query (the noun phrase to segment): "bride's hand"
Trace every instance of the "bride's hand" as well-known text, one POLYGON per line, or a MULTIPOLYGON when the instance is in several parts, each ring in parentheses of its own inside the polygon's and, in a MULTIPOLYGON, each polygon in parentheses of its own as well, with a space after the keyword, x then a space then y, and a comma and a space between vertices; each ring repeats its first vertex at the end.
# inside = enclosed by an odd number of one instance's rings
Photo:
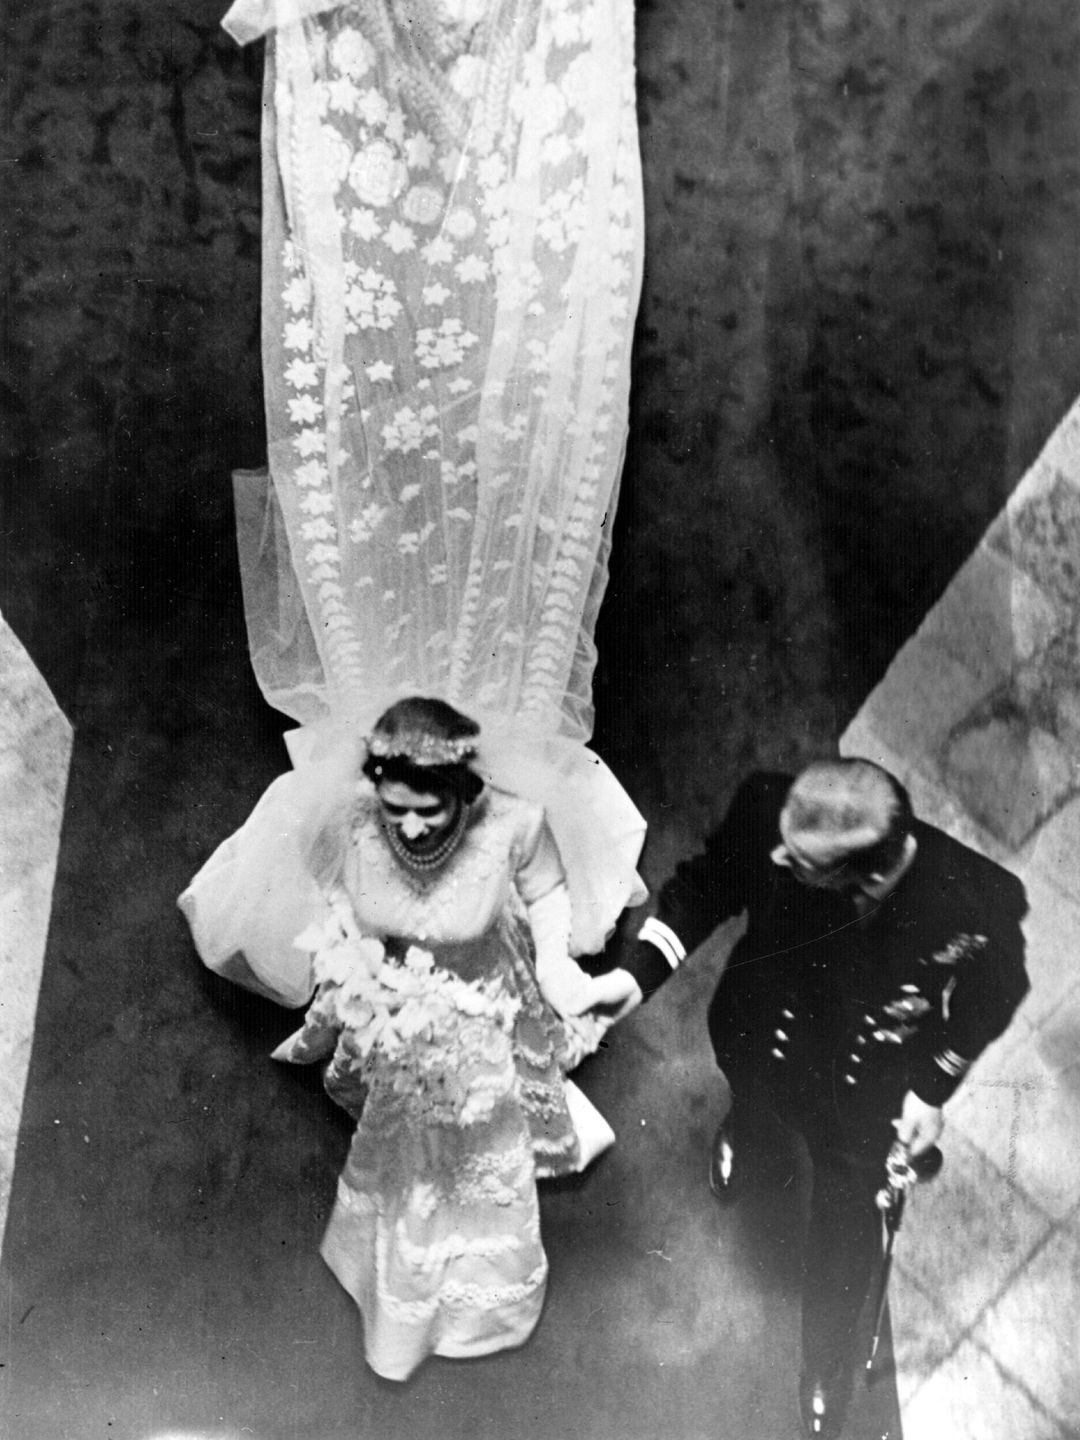
POLYGON ((591 1013, 566 1018, 562 1021, 566 1050, 561 1062, 563 1070, 568 1073, 574 1069, 585 1058, 597 1050, 611 1022, 608 1017, 595 1017, 591 1013))
POLYGON ((597 1002, 592 992, 593 981, 571 957, 563 956, 555 964, 545 958, 544 963, 538 964, 537 979, 542 996, 549 1006, 565 1021, 582 1014, 592 1008, 597 1002))

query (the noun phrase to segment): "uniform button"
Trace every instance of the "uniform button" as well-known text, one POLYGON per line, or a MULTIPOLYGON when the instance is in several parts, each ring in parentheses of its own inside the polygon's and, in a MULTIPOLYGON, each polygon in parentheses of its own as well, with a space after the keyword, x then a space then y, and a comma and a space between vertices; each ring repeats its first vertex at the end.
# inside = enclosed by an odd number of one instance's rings
POLYGON ((860 1064, 862 1061, 862 1057, 857 1053, 853 1052, 850 1057, 850 1060, 855 1064, 860 1064))
POLYGON ((777 1029, 774 1033, 776 1039, 786 1042, 789 1037, 783 1030, 777 1029))
POLYGON ((873 1033, 873 1037, 875 1041, 882 1042, 886 1040, 886 1032, 880 1029, 876 1029, 873 1033))
POLYGON ((776 1059, 782 1060, 786 1058, 784 1052, 778 1048, 773 1048, 771 1053, 776 1059))
POLYGON ((863 1019, 864 1023, 868 1026, 873 1026, 877 1023, 874 1015, 864 1014, 863 1019))
POLYGON ((867 1045, 867 1039, 865 1035, 859 1034, 856 1038, 856 1043, 859 1045, 867 1045))
POLYGON ((919 986, 912 984, 905 984, 901 986, 902 993, 903 992, 910 995, 916 995, 920 993, 919 986))
POLYGON ((848 1072, 844 1077, 845 1082, 850 1085, 854 1085, 857 1083, 855 1077, 848 1072))
POLYGON ((785 1008, 781 1010, 781 1014, 784 1019, 791 1020, 794 1018, 794 1013, 789 1009, 785 1008))

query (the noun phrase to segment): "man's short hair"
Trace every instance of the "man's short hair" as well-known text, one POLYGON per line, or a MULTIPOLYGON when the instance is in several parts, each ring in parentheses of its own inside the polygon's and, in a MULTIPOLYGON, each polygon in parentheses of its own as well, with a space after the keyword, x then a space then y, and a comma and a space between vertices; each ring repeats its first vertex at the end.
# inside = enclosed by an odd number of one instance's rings
POLYGON ((815 762, 802 771, 791 786, 783 808, 785 823, 793 841, 803 836, 817 852, 831 854, 833 871, 857 877, 889 873, 901 860, 914 817, 908 792, 893 775, 877 764, 857 757, 815 762))

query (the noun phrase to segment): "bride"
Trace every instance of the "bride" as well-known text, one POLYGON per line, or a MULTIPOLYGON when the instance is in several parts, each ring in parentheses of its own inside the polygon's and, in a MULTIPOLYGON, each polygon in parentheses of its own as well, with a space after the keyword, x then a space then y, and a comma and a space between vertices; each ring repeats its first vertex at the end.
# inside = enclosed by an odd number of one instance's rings
POLYGON ((268 701, 299 723, 285 738, 294 768, 272 784, 243 828, 217 849, 180 899, 201 955, 214 970, 290 1006, 314 1005, 279 1059, 331 1059, 327 1082, 361 1120, 323 1253, 363 1309, 368 1356, 378 1371, 402 1379, 426 1353, 468 1354, 522 1341, 537 1321, 545 1273, 536 1225, 535 1176, 582 1164, 611 1134, 563 1074, 603 1032, 589 1010, 634 1003, 633 981, 617 972, 594 983, 568 957, 599 952, 621 909, 645 895, 635 870, 645 824, 613 776, 590 749, 593 630, 604 587, 626 428, 630 344, 640 282, 642 218, 634 110, 632 0, 237 0, 224 23, 242 43, 265 34, 263 339, 269 470, 236 476, 238 537, 253 666, 268 701), (485 1013, 484 1061, 458 1068, 454 1106, 436 1123, 428 1112, 463 1023, 461 983, 485 1013), (436 1038, 389 1056, 380 1035, 398 1033, 400 987, 426 975, 455 1018, 442 1032, 423 1008, 405 1022, 436 1038), (511 1152, 521 1162, 507 1214, 460 1198, 505 1174, 511 1152), (364 1138, 407 1119, 411 1139, 394 1161, 364 1138), (415 1114, 393 1086, 424 1055, 415 1114), (460 1307, 480 1289, 498 1304, 460 1307))
POLYGON ((464 1358, 522 1343, 539 1319, 548 1273, 540 1232, 536 1179, 574 1171, 614 1137, 596 1112, 564 1075, 594 1040, 588 1020, 573 1020, 598 1005, 622 1006, 640 993, 625 970, 591 979, 568 955, 569 903, 559 856, 539 807, 483 784, 474 769, 479 727, 446 704, 417 697, 395 704, 376 724, 353 796, 317 841, 316 865, 333 913, 299 938, 312 957, 318 990, 301 1029, 274 1054, 295 1063, 328 1061, 325 1088, 359 1121, 322 1248, 323 1257, 362 1310, 367 1361, 383 1377, 403 1380, 428 1353, 464 1358))

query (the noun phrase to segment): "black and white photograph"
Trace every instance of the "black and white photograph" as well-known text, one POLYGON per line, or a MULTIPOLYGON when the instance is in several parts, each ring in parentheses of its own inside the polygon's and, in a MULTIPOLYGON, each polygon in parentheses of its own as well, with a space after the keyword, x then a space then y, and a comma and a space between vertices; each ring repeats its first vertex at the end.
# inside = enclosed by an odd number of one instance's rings
POLYGON ((1069 0, 10 0, 0 19, 5 196, 0 204, 0 1435, 10 1440, 1077 1440, 1080 1423, 1080 10, 1069 0))

